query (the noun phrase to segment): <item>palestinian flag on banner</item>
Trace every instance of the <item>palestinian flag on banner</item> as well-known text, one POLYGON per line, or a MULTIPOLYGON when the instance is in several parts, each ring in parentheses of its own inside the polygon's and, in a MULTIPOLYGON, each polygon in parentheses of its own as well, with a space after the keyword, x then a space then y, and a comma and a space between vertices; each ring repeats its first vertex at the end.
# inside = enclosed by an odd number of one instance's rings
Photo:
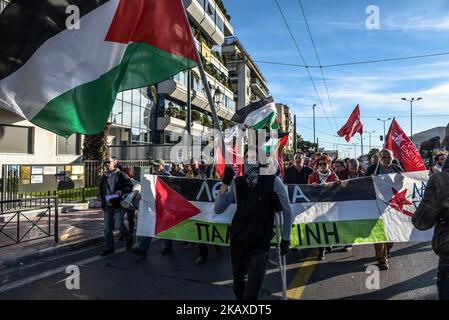
POLYGON ((0 15, 0 38, 2 42, 0 49, 0 108, 13 112, 39 126, 66 137, 74 133, 93 134, 101 131, 111 111, 118 92, 150 85, 167 79, 183 70, 196 66, 197 59, 196 50, 182 2, 178 0, 163 1, 155 0, 95 0, 90 1, 72 0, 59 1, 49 0, 30 1, 26 0, 13 0, 0 15), (77 25, 67 25, 71 15, 65 12, 70 4, 79 8, 80 18, 77 25))
MULTIPOLYGON (((428 178, 428 173, 423 171, 410 173, 383 175, 372 177, 366 177, 321 185, 305 185, 293 184, 285 185, 292 211, 291 246, 300 248, 391 242, 431 241, 433 230, 417 232, 410 219, 423 195, 428 178)), ((144 175, 142 182, 142 196, 139 206, 139 214, 137 226, 137 235, 169 239, 221 245, 229 245, 230 225, 237 206, 233 203, 221 214, 214 214, 214 201, 221 184, 219 180, 192 179, 166 176, 144 175)))
POLYGON ((274 98, 271 97, 252 103, 245 107, 237 111, 232 118, 231 121, 249 126, 257 130, 265 128, 275 129, 279 129, 279 123, 277 117, 277 112, 275 104, 273 99, 274 98))

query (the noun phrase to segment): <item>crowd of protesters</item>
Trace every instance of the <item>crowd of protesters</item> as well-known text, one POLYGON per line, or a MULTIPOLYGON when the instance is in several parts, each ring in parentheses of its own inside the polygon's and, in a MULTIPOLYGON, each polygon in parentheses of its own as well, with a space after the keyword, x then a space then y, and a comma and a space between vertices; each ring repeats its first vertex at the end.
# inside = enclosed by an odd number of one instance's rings
MULTIPOLYGON (((284 184, 323 184, 382 174, 397 173, 403 172, 402 166, 393 157, 389 150, 384 149, 374 155, 367 161, 349 158, 343 159, 332 159, 327 153, 309 153, 299 152, 295 154, 293 160, 285 163, 284 172, 284 184)), ((104 214, 106 248, 101 255, 107 255, 114 252, 114 245, 113 232, 114 226, 120 230, 120 239, 126 240, 126 246, 128 250, 132 248, 133 244, 136 214, 141 189, 139 184, 133 177, 132 169, 121 167, 116 158, 107 158, 104 162, 105 170, 100 183, 100 197, 104 214), (123 197, 132 194, 133 201, 123 204, 123 197), (128 222, 128 228, 125 227, 124 218, 126 214, 128 222)), ((187 164, 166 164, 163 160, 158 160, 153 163, 151 173, 158 175, 184 177, 194 179, 221 179, 213 165, 196 160, 187 164)), ((388 261, 393 243, 375 243, 373 247, 380 271, 389 269, 388 261)), ((198 254, 194 262, 198 265, 206 263, 208 259, 209 245, 185 242, 183 249, 198 249, 198 254)), ((433 164, 428 168, 430 177, 445 169, 444 164, 447 158, 446 154, 440 153, 433 158, 433 164)), ((139 237, 138 242, 132 250, 135 255, 146 256, 151 243, 152 237, 139 237)), ((164 240, 165 246, 161 254, 168 255, 173 253, 173 240, 164 240)), ((332 247, 318 248, 318 260, 325 260, 325 252, 332 252, 332 247)), ((218 259, 224 254, 220 246, 214 246, 218 259)), ((349 251, 353 246, 344 246, 343 250, 349 251)), ((446 266, 445 274, 449 272, 446 266)))

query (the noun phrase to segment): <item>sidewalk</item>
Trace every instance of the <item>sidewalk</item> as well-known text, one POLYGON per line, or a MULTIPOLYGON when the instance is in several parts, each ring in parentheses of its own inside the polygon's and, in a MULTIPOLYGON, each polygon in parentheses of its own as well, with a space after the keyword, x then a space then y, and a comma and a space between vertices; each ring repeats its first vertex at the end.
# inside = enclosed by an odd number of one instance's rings
MULTIPOLYGON (((59 243, 55 244, 53 236, 46 238, 12 245, 0 248, 0 270, 18 265, 26 261, 32 260, 36 258, 50 256, 61 253, 70 251, 97 243, 103 242, 103 211, 100 209, 86 209, 87 205, 79 204, 75 206, 67 206, 61 207, 61 212, 59 215, 59 243)), ((0 234, 0 245, 4 244, 7 239, 3 234, 0 234)), ((31 224, 23 227, 28 229, 31 224)))

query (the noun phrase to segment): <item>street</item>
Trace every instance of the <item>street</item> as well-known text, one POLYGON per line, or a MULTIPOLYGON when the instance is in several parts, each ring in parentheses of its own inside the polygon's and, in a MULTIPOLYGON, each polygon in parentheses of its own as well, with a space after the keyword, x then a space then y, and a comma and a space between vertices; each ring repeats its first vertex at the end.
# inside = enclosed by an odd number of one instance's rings
MULTIPOLYGON (((219 260, 211 247, 208 264, 198 266, 193 263, 198 249, 185 250, 180 242, 175 244, 173 256, 161 256, 160 252, 163 246, 163 241, 157 240, 153 244, 146 259, 125 251, 121 242, 114 255, 103 257, 99 257, 103 245, 89 247, 72 253, 33 261, 19 267, 7 269, 0 273, 0 300, 17 299, 72 299, 76 300, 93 299, 121 299, 128 300, 149 299, 216 300, 234 299, 232 288, 232 277, 228 248, 224 248, 224 256, 219 260), (80 271, 80 289, 67 290, 65 279, 71 274, 65 273, 68 265, 77 265, 80 271)), ((369 275, 366 271, 367 266, 375 264, 373 245, 355 246, 351 252, 345 252, 336 248, 322 261, 316 260, 316 250, 295 250, 288 253, 287 262, 288 298, 305 300, 326 299, 400 299, 418 299, 433 300, 438 298, 435 285, 437 258, 432 251, 429 243, 412 243, 402 244, 396 243, 393 248, 390 263, 390 270, 380 272, 380 289, 367 289, 366 282, 369 275)), ((280 275, 276 265, 269 263, 260 299, 265 300, 279 300, 282 296, 280 275)), ((276 254, 272 249, 270 258, 275 260, 276 254)))

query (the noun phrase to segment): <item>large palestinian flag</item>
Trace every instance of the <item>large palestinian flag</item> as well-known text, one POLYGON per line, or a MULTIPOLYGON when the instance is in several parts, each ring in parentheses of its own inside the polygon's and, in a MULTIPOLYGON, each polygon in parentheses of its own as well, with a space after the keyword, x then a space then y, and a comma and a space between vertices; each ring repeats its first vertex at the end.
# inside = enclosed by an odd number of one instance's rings
MULTIPOLYGON (((291 245, 297 247, 320 247, 332 245, 365 244, 371 243, 428 241, 432 238, 433 230, 423 232, 416 229, 411 222, 411 216, 419 204, 424 192, 428 177, 428 171, 400 174, 381 175, 374 177, 366 177, 321 185, 301 185, 293 184, 285 185, 294 217, 292 219, 291 245)), ((144 175, 142 181, 142 197, 139 208, 137 235, 223 245, 229 245, 229 228, 236 208, 234 203, 221 214, 214 214, 214 201, 219 191, 221 181, 183 178, 164 176, 144 175)))
POLYGON ((276 106, 272 97, 271 97, 252 103, 237 111, 232 118, 231 121, 249 126, 257 130, 265 128, 278 129, 279 125, 277 117, 277 111, 276 106))
POLYGON ((74 133, 91 134, 102 130, 112 108, 117 92, 142 87, 163 81, 181 71, 195 66, 197 59, 194 43, 184 9, 180 0, 13 0, 0 15, 0 108, 13 112, 39 126, 64 136, 74 133), (71 27, 71 16, 65 12, 69 5, 76 5, 80 12, 79 29, 71 27))

